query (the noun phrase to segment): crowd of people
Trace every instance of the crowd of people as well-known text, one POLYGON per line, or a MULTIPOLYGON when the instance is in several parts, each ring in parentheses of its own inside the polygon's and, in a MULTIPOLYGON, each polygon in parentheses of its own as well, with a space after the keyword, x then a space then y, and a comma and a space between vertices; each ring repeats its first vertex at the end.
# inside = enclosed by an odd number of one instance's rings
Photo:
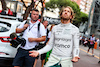
POLYGON ((67 66, 73 67, 72 61, 73 62, 78 62, 78 59, 80 59, 79 54, 79 29, 71 23, 71 22, 74 17, 74 13, 71 7, 67 6, 69 7, 62 8, 61 13, 60 11, 61 24, 54 26, 52 30, 50 39, 47 45, 42 49, 35 51, 36 50, 30 51, 28 52, 32 54, 29 54, 29 56, 33 57, 37 57, 37 56, 45 53, 51 50, 52 48, 52 51, 50 55, 49 59, 45 66, 46 67, 55 66, 58 62, 58 65, 60 61, 60 65, 63 67, 69 67, 67 66), (73 55, 72 53, 73 51, 73 55))
POLYGON ((82 45, 86 47, 88 47, 87 54, 89 53, 90 49, 92 49, 92 55, 94 58, 94 49, 97 49, 99 45, 99 50, 100 48, 100 41, 98 37, 97 39, 93 33, 90 37, 88 37, 82 36, 84 37, 80 36, 80 45, 82 45))
POLYGON ((66 7, 63 7, 61 11, 60 10, 60 15, 61 23, 57 25, 52 24, 49 33, 47 28, 48 24, 48 21, 46 20, 43 21, 43 23, 40 23, 39 18, 39 11, 37 9, 33 9, 31 14, 31 18, 30 20, 26 20, 21 23, 16 29, 16 33, 20 33, 23 32, 23 36, 22 36, 26 41, 26 42, 25 46, 21 46, 19 47, 14 60, 13 62, 13 66, 16 67, 23 67, 21 66, 28 67, 36 67, 37 59, 38 61, 39 56, 41 56, 41 67, 48 67, 57 66, 57 65, 61 67, 73 67, 73 62, 78 62, 79 58, 80 60, 79 54, 80 50, 79 49, 79 43, 80 45, 83 44, 84 46, 88 46, 89 48, 87 52, 88 53, 91 47, 92 49, 92 54, 94 57, 94 51, 93 53, 94 45, 97 42, 99 42, 98 39, 95 38, 93 34, 90 38, 86 38, 85 36, 81 37, 79 31, 79 30, 76 26, 71 23, 73 20, 75 15, 73 9, 69 6, 66 7), (43 48, 39 49, 38 49, 35 47, 39 45, 44 45, 43 48), (30 23, 26 24, 24 23, 28 21, 30 23))
POLYGON ((79 30, 76 26, 71 23, 73 19, 75 14, 74 13, 73 9, 71 7, 67 6, 68 7, 63 7, 60 13, 61 23, 57 25, 51 25, 51 28, 48 34, 45 33, 47 33, 47 29, 48 21, 44 20, 43 23, 40 23, 39 19, 38 21, 39 15, 39 11, 37 9, 33 9, 31 14, 31 18, 30 20, 26 20, 21 23, 16 29, 16 33, 20 33, 23 32, 23 36, 22 36, 26 41, 26 42, 25 46, 21 46, 19 47, 14 60, 13 62, 13 66, 15 67, 19 67, 23 66, 28 67, 35 67, 38 59, 38 56, 41 55, 41 67, 43 67, 45 62, 45 67, 49 67, 55 65, 59 65, 63 67, 67 67, 68 66, 73 67, 73 62, 78 62, 78 59, 80 59, 79 54, 79 30), (41 44, 46 45, 41 49, 36 49, 36 45, 40 45, 41 44), (46 54, 46 53, 50 51, 51 49, 52 53, 51 51, 49 55, 50 55, 49 59, 48 58, 46 54), (24 24, 28 21, 29 22, 28 24, 24 24), (45 61, 45 58, 47 58, 48 60, 45 61), (72 53, 73 51, 73 55, 72 53), (60 64, 57 64, 58 63, 60 64))

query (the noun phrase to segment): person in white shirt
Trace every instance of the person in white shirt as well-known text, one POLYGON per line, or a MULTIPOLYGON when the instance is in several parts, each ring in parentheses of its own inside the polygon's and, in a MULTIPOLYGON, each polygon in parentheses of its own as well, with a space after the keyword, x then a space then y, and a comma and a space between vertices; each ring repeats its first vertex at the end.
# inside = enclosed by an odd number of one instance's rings
POLYGON ((28 24, 25 24, 26 21, 22 21, 24 22, 20 24, 22 25, 18 26, 18 28, 16 28, 16 32, 21 33, 23 31, 24 31, 23 34, 23 36, 22 36, 26 41, 26 42, 25 46, 20 46, 18 49, 17 53, 13 62, 13 66, 16 67, 23 67, 21 66, 28 67, 33 67, 34 61, 35 61, 35 57, 30 57, 29 55, 29 51, 35 49, 35 47, 38 43, 39 42, 45 41, 46 37, 46 35, 45 28, 43 24, 38 21, 39 15, 39 11, 37 9, 33 9, 31 15, 31 21, 30 19, 28 24), (38 37, 38 24, 40 23, 40 30, 39 31, 40 37, 38 37))
POLYGON ((78 59, 80 59, 79 54, 79 37, 80 35, 79 30, 76 26, 71 23, 74 17, 74 13, 72 8, 69 6, 68 6, 64 8, 63 7, 60 13, 61 23, 62 24, 59 24, 53 27, 51 34, 51 35, 50 39, 48 43, 44 48, 37 51, 33 50, 34 51, 29 51, 30 55, 29 53, 29 56, 34 57, 35 57, 42 54, 47 52, 51 50, 52 48, 52 51, 50 55, 49 59, 45 66, 45 67, 49 67, 54 65, 60 61, 61 66, 64 67, 73 67, 72 61, 73 62, 78 62, 78 59))
MULTIPOLYGON (((44 25, 46 33, 46 40, 39 43, 39 45, 41 45, 45 46, 47 42, 49 39, 49 31, 47 27, 48 25, 48 21, 44 20, 42 24, 44 25)), ((46 53, 42 54, 41 55, 41 67, 43 67, 44 63, 45 63, 46 53)), ((39 57, 40 56, 36 57, 35 62, 33 67, 37 67, 36 66, 37 61, 39 57)))
POLYGON ((92 49, 92 55, 94 58, 94 50, 95 38, 93 33, 92 36, 91 36, 89 41, 90 43, 87 53, 87 55, 91 47, 92 49))

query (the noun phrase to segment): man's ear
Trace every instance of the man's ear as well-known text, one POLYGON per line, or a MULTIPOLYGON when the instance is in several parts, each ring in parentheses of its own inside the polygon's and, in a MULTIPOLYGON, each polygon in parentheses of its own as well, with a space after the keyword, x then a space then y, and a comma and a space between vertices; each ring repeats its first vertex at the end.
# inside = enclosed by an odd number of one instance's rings
POLYGON ((74 17, 71 15, 70 18, 71 19, 74 17))

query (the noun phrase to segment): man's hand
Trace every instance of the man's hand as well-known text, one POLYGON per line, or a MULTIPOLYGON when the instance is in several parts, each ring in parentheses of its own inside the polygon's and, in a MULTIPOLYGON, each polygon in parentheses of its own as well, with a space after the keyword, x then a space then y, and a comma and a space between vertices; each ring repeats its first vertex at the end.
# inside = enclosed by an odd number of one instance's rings
POLYGON ((34 57, 36 57, 40 54, 38 52, 33 50, 34 51, 29 51, 30 55, 29 53, 29 56, 34 57))
POLYGON ((70 61, 74 62, 78 62, 78 59, 80 59, 80 57, 75 57, 70 61))
POLYGON ((26 24, 25 24, 23 28, 24 30, 28 28, 27 27, 30 25, 26 24))
POLYGON ((29 43, 30 42, 33 42, 34 40, 34 38, 28 38, 29 43))
POLYGON ((99 48, 100 50, 100 47, 99 48))

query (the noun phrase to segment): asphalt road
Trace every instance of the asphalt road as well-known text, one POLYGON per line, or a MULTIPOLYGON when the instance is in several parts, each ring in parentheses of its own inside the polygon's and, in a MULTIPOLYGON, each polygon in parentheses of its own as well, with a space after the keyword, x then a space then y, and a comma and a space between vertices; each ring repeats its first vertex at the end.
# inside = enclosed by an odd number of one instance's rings
MULTIPOLYGON (((98 49, 94 50, 94 55, 95 53, 94 58, 91 53, 92 51, 91 49, 89 54, 86 53, 88 48, 89 47, 80 46, 80 59, 77 63, 73 63, 74 67, 100 67, 100 64, 98 64, 99 59, 100 49, 98 49)), ((38 60, 36 67, 41 67, 41 62, 42 61, 38 60)))
MULTIPOLYGON (((100 67, 100 64, 98 64, 100 52, 100 49, 95 49, 94 52, 94 58, 91 53, 92 51, 91 49, 89 54, 87 54, 88 47, 83 47, 85 46, 80 45, 80 59, 77 63, 73 63, 73 66, 76 67, 100 67)), ((36 65, 36 67, 41 67, 41 60, 39 58, 36 65)), ((1 66, 0 65, 0 67, 1 67, 1 66)))
POLYGON ((80 46, 80 60, 76 63, 74 63, 74 67, 100 67, 100 64, 98 64, 100 51, 99 49, 94 50, 94 58, 91 53, 92 51, 91 49, 89 54, 86 53, 88 48, 83 46, 80 46))

